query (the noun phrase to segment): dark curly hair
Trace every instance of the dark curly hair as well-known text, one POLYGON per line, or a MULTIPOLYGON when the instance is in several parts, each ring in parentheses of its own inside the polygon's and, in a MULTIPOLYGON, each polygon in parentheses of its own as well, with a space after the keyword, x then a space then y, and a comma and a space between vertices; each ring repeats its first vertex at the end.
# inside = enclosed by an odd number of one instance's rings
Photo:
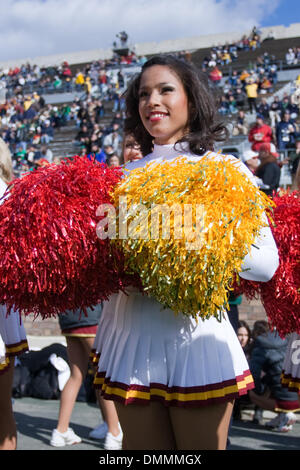
POLYGON ((189 143, 189 148, 191 152, 198 155, 202 155, 209 150, 213 150, 214 142, 219 141, 223 141, 228 137, 228 133, 227 129, 223 123, 217 121, 217 109, 215 100, 212 92, 209 88, 208 81, 205 75, 201 72, 192 64, 174 56, 162 54, 153 57, 144 64, 140 73, 131 81, 125 94, 126 106, 126 115, 124 131, 132 134, 140 146, 144 156, 150 153, 153 149, 153 138, 144 127, 139 114, 139 91, 141 79, 144 71, 150 67, 156 65, 166 66, 176 73, 182 84, 188 99, 189 107, 189 112, 188 133, 178 140, 175 145, 185 142, 189 143))

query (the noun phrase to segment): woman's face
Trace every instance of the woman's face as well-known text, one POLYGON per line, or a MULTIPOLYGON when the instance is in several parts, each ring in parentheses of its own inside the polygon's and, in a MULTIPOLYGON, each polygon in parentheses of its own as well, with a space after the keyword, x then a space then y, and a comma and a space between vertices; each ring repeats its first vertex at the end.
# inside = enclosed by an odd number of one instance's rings
POLYGON ((123 155, 124 161, 126 164, 126 162, 139 160, 144 157, 143 156, 141 152, 140 146, 136 143, 134 138, 131 136, 125 136, 124 140, 123 149, 123 155))
POLYGON ((247 344, 249 340, 249 335, 247 329, 244 327, 242 327, 238 329, 237 335, 241 345, 244 348, 247 344))
POLYGON ((154 137, 154 142, 159 145, 174 144, 186 133, 188 126, 188 99, 182 83, 178 76, 168 66, 154 65, 145 70, 142 74, 139 91, 139 113, 143 124, 150 135, 154 137))
POLYGON ((109 162, 109 166, 112 167, 116 167, 120 166, 119 160, 117 156, 114 156, 110 158, 109 162))

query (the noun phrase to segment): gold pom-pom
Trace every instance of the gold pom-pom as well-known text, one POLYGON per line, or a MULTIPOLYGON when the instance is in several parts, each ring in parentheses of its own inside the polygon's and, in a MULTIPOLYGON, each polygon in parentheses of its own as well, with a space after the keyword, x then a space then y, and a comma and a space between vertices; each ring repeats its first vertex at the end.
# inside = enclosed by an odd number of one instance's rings
POLYGON ((272 208, 272 201, 254 185, 247 176, 238 168, 239 162, 219 154, 208 154, 199 160, 192 160, 185 157, 179 157, 163 162, 152 162, 143 167, 133 170, 114 190, 113 199, 118 211, 118 232, 113 242, 122 246, 129 267, 140 276, 144 289, 149 295, 155 298, 164 306, 178 312, 196 317, 207 318, 214 316, 221 319, 223 309, 228 307, 227 300, 228 293, 234 274, 242 270, 242 262, 262 227, 266 225, 266 219, 263 215, 265 210, 272 208))

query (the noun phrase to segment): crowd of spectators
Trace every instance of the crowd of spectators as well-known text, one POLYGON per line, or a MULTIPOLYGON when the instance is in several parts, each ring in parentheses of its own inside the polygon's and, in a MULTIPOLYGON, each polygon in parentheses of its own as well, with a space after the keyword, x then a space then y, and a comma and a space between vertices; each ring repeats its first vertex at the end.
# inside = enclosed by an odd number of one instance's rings
MULTIPOLYGON (((123 66, 142 66, 146 57, 137 57, 135 53, 130 51, 127 56, 121 56, 115 53, 112 59, 95 61, 78 68, 71 67, 66 61, 56 67, 45 68, 28 64, 6 70, 0 71, 0 87, 8 90, 6 102, 0 106, 0 135, 9 145, 17 168, 29 169, 41 161, 53 161, 53 154, 47 146, 53 141, 55 131, 72 119, 76 123, 77 131, 74 141, 74 152, 93 156, 100 161, 122 162, 121 148, 125 102, 122 93, 126 86, 126 81, 123 66), (78 91, 80 96, 71 103, 59 106, 46 105, 43 96, 51 88, 55 90, 78 91), (105 102, 112 102, 113 117, 108 124, 105 119, 105 102), (27 89, 34 90, 30 93, 24 93, 27 89)), ((210 81, 217 86, 220 95, 219 112, 222 116, 229 116, 234 123, 232 134, 248 136, 253 148, 263 142, 255 141, 261 134, 250 129, 246 113, 255 113, 257 118, 254 128, 262 121, 261 127, 270 127, 270 141, 276 145, 278 150, 295 149, 299 132, 298 121, 300 105, 300 79, 291 96, 285 96, 280 100, 276 96, 272 101, 265 99, 273 93, 278 79, 275 58, 266 52, 257 57, 256 63, 241 72, 234 70, 224 82, 220 66, 238 60, 238 51, 258 49, 261 44, 260 32, 254 27, 249 36, 245 36, 235 43, 212 48, 210 55, 203 63, 203 68, 210 81)), ((181 51, 176 54, 184 60, 192 61, 191 51, 181 51)), ((294 60, 298 60, 299 47, 289 51, 294 53, 294 60)))
POLYGON ((53 140, 55 132, 67 123, 72 117, 70 106, 66 104, 55 106, 50 104, 46 104, 42 96, 34 93, 27 95, 17 94, 0 105, 0 136, 9 146, 13 159, 14 168, 16 173, 23 172, 35 167, 44 161, 53 162, 53 153, 48 147, 53 140))
MULTIPOLYGON (((121 128, 123 123, 124 100, 121 93, 126 83, 121 69, 111 67, 117 62, 113 61, 96 61, 86 65, 72 73, 67 61, 56 68, 41 69, 36 66, 27 65, 7 71, 3 71, 0 77, 0 85, 8 91, 6 101, 0 105, 0 135, 9 146, 12 154, 16 174, 21 174, 38 165, 56 160, 48 146, 53 140, 55 131, 66 124, 71 120, 75 122, 78 129, 74 144, 74 151, 89 155, 94 154, 97 159, 104 159, 104 147, 105 149, 105 160, 114 156, 111 160, 116 165, 120 157, 121 128), (57 89, 62 86, 81 92, 80 98, 76 98, 71 104, 55 105, 46 104, 43 95, 49 83, 57 89), (114 114, 113 122, 108 127, 101 124, 105 114, 105 107, 103 102, 112 102, 112 110, 114 114), (41 92, 24 93, 28 85, 41 92)), ((126 57, 126 63, 130 63, 133 57, 126 57)))
MULTIPOLYGON (((121 162, 122 147, 123 125, 124 119, 122 106, 115 107, 115 102, 113 105, 113 112, 110 118, 103 119, 106 115, 102 100, 89 97, 84 100, 77 100, 73 103, 74 111, 74 119, 78 130, 73 143, 76 152, 82 155, 86 155, 90 158, 94 158, 100 162, 105 162, 111 166, 118 166, 121 162)), ((104 96, 104 100, 109 98, 104 96)))
POLYGON ((206 71, 217 66, 221 66, 230 64, 238 60, 238 55, 239 51, 244 51, 255 50, 260 47, 261 43, 261 36, 259 31, 254 26, 249 36, 245 35, 238 41, 217 46, 212 47, 208 55, 204 57, 202 64, 202 69, 206 71))
POLYGON ((120 82, 121 86, 124 79, 121 71, 123 67, 140 66, 145 62, 146 58, 143 56, 137 57, 134 52, 130 52, 127 56, 117 56, 115 53, 111 59, 94 61, 75 70, 65 61, 58 66, 40 67, 38 65, 24 64, 18 67, 0 70, 0 88, 6 88, 8 96, 14 96, 19 93, 31 93, 34 91, 41 95, 47 93, 63 91, 69 92, 74 90, 84 92, 88 91, 93 87, 100 87, 108 82, 120 82))
POLYGON ((229 77, 221 82, 223 76, 218 67, 214 67, 209 73, 210 80, 216 84, 222 84, 219 111, 223 116, 236 114, 241 110, 247 110, 253 113, 257 113, 257 99, 261 96, 273 93, 278 80, 277 67, 272 58, 268 53, 264 53, 254 65, 249 70, 245 69, 240 72, 233 70, 229 77))
POLYGON ((287 65, 296 65, 300 64, 300 47, 296 47, 292 48, 289 48, 285 56, 285 60, 287 65))

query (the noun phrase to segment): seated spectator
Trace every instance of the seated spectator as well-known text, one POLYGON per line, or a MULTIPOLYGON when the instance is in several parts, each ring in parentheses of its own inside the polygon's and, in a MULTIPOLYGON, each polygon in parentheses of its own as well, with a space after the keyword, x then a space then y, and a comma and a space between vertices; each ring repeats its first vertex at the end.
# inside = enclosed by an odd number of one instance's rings
POLYGON ((237 107, 237 103, 233 95, 229 95, 228 105, 229 109, 229 113, 232 114, 236 114, 238 111, 237 107))
POLYGON ((239 80, 243 83, 241 84, 246 84, 247 79, 251 76, 250 75, 247 70, 243 70, 239 78, 241 79, 239 80))
POLYGON ((288 149, 293 147, 295 143, 296 131, 297 131, 296 126, 291 119, 290 113, 286 110, 284 113, 282 121, 279 122, 276 127, 276 133, 277 145, 279 150, 283 150, 288 149))
POLYGON ((27 161, 30 167, 36 166, 35 165, 36 161, 40 159, 41 157, 41 153, 40 153, 35 145, 32 144, 28 146, 27 153, 27 161))
POLYGON ((75 81, 75 85, 77 90, 79 90, 83 89, 85 82, 85 78, 82 72, 78 69, 76 74, 75 81))
POLYGON ((113 129, 114 124, 118 124, 118 129, 121 129, 123 127, 123 123, 124 121, 122 117, 120 112, 117 112, 113 117, 110 125, 113 129))
POLYGON ((78 153, 79 156, 86 157, 88 153, 87 148, 88 147, 82 146, 81 147, 78 153))
POLYGON ((271 120, 271 125, 273 128, 277 125, 275 124, 281 121, 281 118, 282 104, 280 101, 278 95, 274 96, 273 102, 270 104, 269 115, 269 116, 271 120))
POLYGON ((268 74, 268 78, 269 78, 273 86, 276 85, 277 81, 278 81, 278 77, 276 65, 272 65, 269 70, 268 74))
POLYGON ((287 65, 294 65, 296 57, 294 52, 292 48, 289 48, 288 51, 285 56, 286 61, 287 65))
POLYGON ((223 76, 223 75, 220 69, 216 66, 209 72, 209 78, 214 84, 218 85, 220 82, 223 76))
POLYGON ((90 138, 90 145, 94 144, 94 143, 98 145, 100 147, 102 147, 103 141, 103 134, 102 130, 97 126, 99 125, 95 125, 93 131, 93 132, 90 138))
POLYGON ((130 134, 125 134, 123 139, 122 146, 122 157, 125 164, 128 162, 135 161, 140 159, 143 158, 142 152, 139 144, 137 144, 135 138, 130 134))
POLYGON ((278 154, 272 151, 275 144, 265 143, 260 146, 259 151, 259 156, 260 164, 256 170, 255 175, 262 180, 264 186, 260 187, 262 191, 269 196, 272 196, 274 192, 276 193, 279 187, 281 171, 280 167, 278 163, 278 154))
POLYGON ((115 154, 113 147, 111 145, 107 145, 103 147, 104 149, 104 151, 106 155, 106 159, 109 160, 110 157, 115 154))
POLYGON ((41 143, 49 144, 53 139, 54 137, 54 130, 52 125, 51 124, 50 120, 46 119, 41 127, 42 128, 41 137, 41 143))
POLYGON ((289 95, 285 94, 285 95, 282 100, 281 107, 281 120, 283 117, 285 112, 287 111, 287 112, 291 113, 291 99, 289 95))
POLYGON ((262 179, 257 176, 256 177, 256 172, 260 164, 259 155, 258 153, 251 150, 245 150, 242 156, 242 160, 252 173, 258 186, 261 190, 265 189, 269 189, 269 185, 265 184, 262 179))
POLYGON ((41 153, 40 158, 41 160, 45 160, 49 163, 52 163, 53 159, 53 153, 46 145, 42 145, 41 149, 41 153))
POLYGON ((63 157, 57 156, 56 155, 53 159, 53 163, 55 163, 57 165, 61 163, 63 157))
POLYGON ((260 163, 259 161, 259 157, 258 153, 253 151, 254 150, 248 149, 250 150, 245 150, 242 155, 242 160, 252 173, 255 174, 256 171, 260 163))
POLYGON ((228 114, 229 112, 229 103, 225 96, 223 95, 222 95, 218 109, 218 112, 223 116, 228 114))
POLYGON ((62 81, 58 75, 57 75, 54 77, 53 86, 55 90, 61 88, 62 84, 62 81))
POLYGON ((264 119, 263 115, 259 114, 258 114, 256 118, 256 122, 254 125, 250 130, 248 138, 249 142, 253 145, 251 147, 253 151, 258 151, 260 147, 263 143, 269 143, 273 141, 273 135, 271 127, 267 125, 264 121, 264 119))
POLYGON ((109 145, 112 146, 114 153, 118 153, 119 150, 121 145, 122 139, 120 134, 119 133, 119 125, 117 124, 113 124, 113 128, 111 132, 104 137, 103 142, 104 147, 109 145))
POLYGON ((294 98, 294 94, 293 96, 292 94, 290 102, 289 110, 291 117, 291 121, 292 119, 294 123, 297 118, 298 118, 299 114, 299 107, 297 102, 297 104, 293 102, 292 103, 292 98, 294 98))
POLYGON ((222 54, 221 58, 223 63, 226 64, 226 65, 231 63, 231 57, 227 49, 225 49, 222 54))
POLYGON ((264 75, 262 79, 262 80, 259 85, 261 95, 262 94, 270 93, 273 91, 272 84, 269 78, 265 75, 264 75))
POLYGON ((297 393, 288 391, 286 388, 282 387, 280 379, 287 345, 287 340, 281 338, 276 331, 270 331, 267 321, 258 321, 254 323, 253 332, 253 341, 251 349, 250 364, 250 369, 254 379, 256 389, 249 391, 249 397, 253 403, 263 409, 273 411, 279 411, 279 415, 274 419, 266 423, 266 427, 275 429, 279 432, 287 432, 291 430, 296 418, 293 412, 299 408, 297 393))
POLYGON ((267 120, 269 119, 269 115, 270 107, 267 102, 265 98, 262 98, 261 102, 259 103, 257 107, 258 113, 262 115, 263 116, 265 120, 267 120))
POLYGON ((98 144, 94 143, 93 143, 91 147, 91 152, 87 155, 90 160, 95 160, 101 163, 105 163, 107 158, 106 154, 102 148, 100 148, 98 144))
POLYGON ((298 168, 300 168, 299 162, 300 160, 300 137, 297 137, 296 140, 295 145, 295 149, 292 150, 289 154, 288 161, 289 159, 289 165, 291 173, 292 179, 292 190, 293 190, 297 189, 296 182, 296 176, 298 168))
POLYGON ((238 112, 238 116, 233 128, 232 134, 235 136, 240 135, 247 135, 249 130, 248 124, 246 118, 245 113, 242 109, 238 112))
POLYGON ((32 143, 33 145, 37 145, 41 143, 42 130, 41 126, 37 126, 37 127, 33 134, 32 139, 32 143))
POLYGON ((22 160, 25 160, 26 155, 26 151, 23 146, 18 146, 14 155, 18 158, 22 160))
MULTIPOLYGON (((238 322, 237 335, 242 348, 249 363, 250 360, 252 337, 251 329, 246 321, 241 320, 238 322)), ((249 406, 250 402, 249 396, 248 394, 235 400, 233 411, 233 420, 241 420, 242 416, 242 408, 249 406)))
POLYGON ((82 145, 87 147, 89 146, 90 138, 90 133, 88 129, 87 125, 83 125, 82 127, 77 134, 75 138, 75 145, 82 145))
POLYGON ((232 74, 231 75, 228 80, 229 83, 233 88, 237 86, 238 82, 238 74, 236 70, 233 70, 232 74))
POLYGON ((244 109, 246 105, 246 97, 247 99, 245 92, 241 89, 243 88, 237 88, 234 94, 236 101, 238 109, 244 109))
POLYGON ((114 154, 110 156, 108 162, 107 162, 109 167, 119 167, 120 165, 120 160, 118 156, 119 155, 114 154))

